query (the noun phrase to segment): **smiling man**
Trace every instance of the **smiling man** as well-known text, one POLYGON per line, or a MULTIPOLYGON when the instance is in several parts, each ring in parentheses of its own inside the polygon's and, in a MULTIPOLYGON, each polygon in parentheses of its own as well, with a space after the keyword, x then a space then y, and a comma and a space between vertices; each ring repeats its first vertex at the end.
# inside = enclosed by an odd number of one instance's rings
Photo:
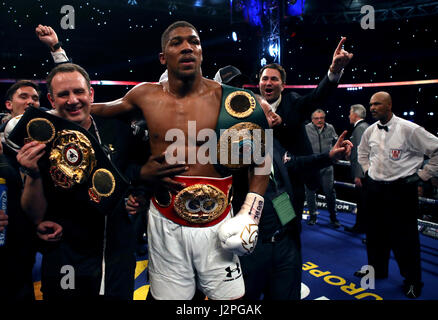
MULTIPOLYGON (((24 186, 21 202, 23 209, 36 225, 39 236, 43 240, 42 281, 43 300, 98 298, 102 296, 113 299, 132 299, 134 286, 136 221, 135 217, 130 218, 121 205, 105 216, 99 212, 88 197, 83 197, 78 190, 87 186, 79 183, 70 188, 60 184, 51 173, 60 168, 58 163, 50 163, 47 157, 43 158, 47 152, 52 154, 55 142, 46 144, 33 141, 25 144, 18 152, 17 159, 20 164, 24 179, 24 186), (71 267, 66 275, 65 266, 71 267)), ((87 72, 80 66, 68 63, 59 65, 52 70, 47 78, 48 98, 54 110, 52 114, 76 123, 84 129, 99 142, 105 154, 130 181, 134 182, 140 179, 141 165, 147 157, 141 158, 141 152, 146 148, 132 136, 129 126, 113 119, 101 119, 90 115, 91 105, 94 99, 94 92, 87 72), (139 159, 138 163, 133 163, 133 159, 139 159)), ((67 150, 63 158, 68 168, 78 174, 75 156, 90 154, 90 149, 83 148, 87 143, 86 136, 82 134, 81 143, 71 140, 67 142, 74 147, 67 150)), ((67 137, 60 129, 57 135, 67 137)), ((74 130, 68 130, 72 132, 81 132, 74 130)), ((68 178, 67 174, 62 177, 68 178)))
MULTIPOLYGON (((91 104, 94 99, 94 89, 91 87, 88 75, 82 68, 70 68, 75 71, 67 72, 54 72, 50 73, 47 79, 49 93, 48 96, 49 101, 56 111, 59 116, 76 123, 86 129, 90 128, 92 124, 92 119, 90 116, 91 104)), ((60 70, 69 70, 64 67, 60 67, 60 70)))
POLYGON ((167 67, 168 79, 157 84, 143 83, 133 88, 122 98, 112 102, 93 104, 93 113, 109 116, 140 109, 148 125, 152 156, 162 155, 173 142, 166 137, 171 130, 181 131, 186 138, 183 145, 187 170, 180 176, 173 177, 182 185, 177 195, 171 194, 167 188, 157 183, 151 187, 153 194, 148 215, 149 271, 151 296, 156 299, 191 299, 197 287, 211 299, 237 299, 244 295, 244 287, 238 255, 247 254, 253 250, 258 232, 258 224, 263 206, 263 197, 268 181, 268 174, 262 175, 252 174, 246 199, 240 211, 233 217, 230 198, 231 194, 232 178, 228 173, 219 172, 216 162, 205 163, 188 161, 189 152, 198 151, 204 142, 196 141, 194 148, 190 147, 189 122, 196 122, 196 138, 201 130, 214 130, 227 127, 222 119, 238 124, 242 121, 258 121, 263 128, 268 127, 263 111, 250 92, 229 87, 225 88, 215 81, 204 78, 201 71, 201 65, 203 58, 200 37, 195 27, 188 22, 178 21, 169 26, 163 33, 161 40, 162 51, 159 55, 160 64, 167 67), (236 92, 252 103, 253 108, 244 117, 240 111, 226 109, 226 99, 236 92))
POLYGON ((10 112, 12 117, 23 114, 26 109, 31 105, 35 107, 39 107, 40 103, 39 98, 40 91, 39 90, 38 85, 31 81, 27 80, 19 80, 9 88, 6 94, 6 100, 5 104, 6 108, 10 112))

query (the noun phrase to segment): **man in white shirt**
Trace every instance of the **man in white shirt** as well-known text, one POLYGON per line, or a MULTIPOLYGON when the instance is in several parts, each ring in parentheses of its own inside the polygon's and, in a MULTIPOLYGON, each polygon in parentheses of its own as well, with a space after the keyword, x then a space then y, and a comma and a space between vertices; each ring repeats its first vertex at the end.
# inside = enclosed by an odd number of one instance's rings
MULTIPOLYGON (((425 181, 438 174, 438 138, 416 124, 398 117, 392 113, 392 98, 387 92, 378 92, 370 98, 370 110, 372 117, 378 121, 367 128, 363 135, 358 150, 358 160, 367 176, 366 182, 367 212, 366 225, 368 264, 374 267, 376 278, 387 278, 390 251, 393 250, 395 258, 399 266, 401 275, 405 278, 403 289, 406 296, 410 298, 416 298, 420 296, 423 284, 421 280, 421 265, 419 235, 417 226, 418 210, 418 202, 417 183, 420 179, 425 181), (429 162, 420 170, 425 155, 429 158, 429 162)), ((365 275, 357 272, 358 276, 365 275)))

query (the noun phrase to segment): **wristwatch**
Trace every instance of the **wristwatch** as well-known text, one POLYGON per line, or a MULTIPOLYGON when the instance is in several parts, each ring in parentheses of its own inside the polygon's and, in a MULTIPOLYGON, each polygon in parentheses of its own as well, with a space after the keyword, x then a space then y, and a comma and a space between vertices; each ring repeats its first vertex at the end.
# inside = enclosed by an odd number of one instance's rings
POLYGON ((57 43, 52 47, 51 46, 51 51, 53 52, 57 50, 62 46, 62 42, 60 41, 57 43))
POLYGON ((24 167, 21 166, 19 169, 20 171, 21 172, 26 175, 29 176, 34 179, 37 179, 41 177, 40 172, 24 167))

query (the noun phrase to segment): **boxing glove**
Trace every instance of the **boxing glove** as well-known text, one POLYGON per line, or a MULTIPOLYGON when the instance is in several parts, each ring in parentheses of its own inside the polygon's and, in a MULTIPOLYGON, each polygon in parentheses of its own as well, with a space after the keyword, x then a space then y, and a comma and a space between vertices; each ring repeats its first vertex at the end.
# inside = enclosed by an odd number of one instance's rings
POLYGON ((232 252, 240 256, 248 254, 252 252, 256 246, 258 235, 258 226, 263 208, 264 202, 264 198, 256 193, 248 193, 244 202, 238 214, 222 223, 222 224, 218 229, 218 235, 222 248, 232 252))
POLYGON ((17 152, 20 148, 20 146, 16 145, 16 144, 9 140, 9 136, 12 131, 15 127, 21 118, 22 116, 21 114, 10 119, 7 123, 4 130, 4 137, 6 144, 7 144, 13 149, 17 152))

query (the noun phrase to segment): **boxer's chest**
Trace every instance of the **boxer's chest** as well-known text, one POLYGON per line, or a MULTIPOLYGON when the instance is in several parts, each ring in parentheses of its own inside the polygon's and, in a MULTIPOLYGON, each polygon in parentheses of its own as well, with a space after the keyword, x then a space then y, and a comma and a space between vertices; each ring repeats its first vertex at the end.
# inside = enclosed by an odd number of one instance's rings
POLYGON ((199 133, 206 130, 214 130, 216 127, 220 106, 220 101, 217 97, 208 95, 181 99, 166 99, 160 103, 157 103, 155 108, 150 108, 145 112, 145 116, 148 126, 150 137, 154 140, 167 140, 166 137, 183 133, 186 137, 196 135, 197 137, 199 133))

